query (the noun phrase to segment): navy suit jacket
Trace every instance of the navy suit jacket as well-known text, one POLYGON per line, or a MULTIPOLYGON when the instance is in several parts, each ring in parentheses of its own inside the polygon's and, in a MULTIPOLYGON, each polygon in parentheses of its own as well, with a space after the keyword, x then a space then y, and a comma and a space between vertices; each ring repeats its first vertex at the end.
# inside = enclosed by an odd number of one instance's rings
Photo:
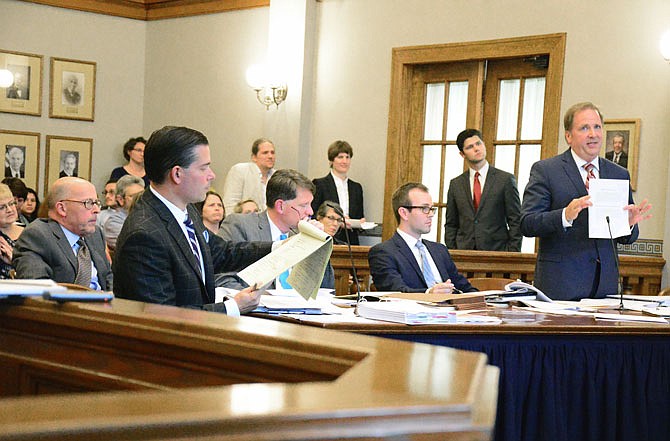
MULTIPOLYGON (((313 180, 316 190, 312 204, 312 208, 315 214, 323 201, 331 201, 340 203, 335 182, 331 173, 329 173, 322 178, 318 178, 313 180)), ((349 217, 353 219, 360 219, 364 217, 363 196, 363 190, 361 184, 348 178, 347 183, 349 198, 349 217)), ((350 242, 353 245, 359 245, 359 240, 358 232, 355 228, 348 231, 350 242)), ((346 244, 346 233, 342 227, 334 237, 346 244)))
MULTIPOLYGON (((66 283, 74 283, 78 267, 77 259, 59 223, 51 219, 37 219, 25 228, 18 240, 13 253, 13 265, 16 270, 16 277, 22 279, 51 279, 57 282, 66 283)), ((98 274, 98 282, 102 290, 112 290, 113 280, 111 268, 105 253, 105 244, 101 230, 96 226, 94 234, 83 238, 98 274)))
POLYGON ((489 166, 478 210, 475 212, 470 184, 469 170, 450 181, 447 199, 447 206, 445 228, 445 244, 450 249, 490 250, 495 251, 521 251, 522 236, 520 230, 521 205, 515 177, 511 174, 493 167, 489 166))
POLYGON ((166 206, 148 189, 140 197, 129 214, 118 237, 113 266, 115 277, 118 281, 114 287, 115 295, 122 298, 169 305, 226 312, 223 303, 215 303, 214 273, 240 270, 271 252, 271 242, 232 243, 210 233, 206 242, 204 235, 205 228, 196 208, 191 205, 187 207, 189 218, 193 221, 196 236, 201 249, 205 272, 205 282, 201 275, 201 271, 190 245, 180 225, 166 206))
MULTIPOLYGON (((428 287, 414 255, 402 237, 396 232, 390 239, 374 246, 370 250, 368 256, 370 269, 376 289, 380 291, 425 292, 428 287)), ((456 288, 464 292, 470 292, 477 291, 464 276, 459 273, 446 247, 442 244, 426 240, 422 240, 434 261, 444 282, 449 278, 456 288)))
MULTIPOLYGON (((555 157, 536 162, 531 169, 529 182, 525 190, 522 207, 521 230, 524 236, 539 238, 539 244, 534 284, 552 299, 573 300, 589 297, 601 298, 617 292, 617 273, 612 245, 608 239, 589 239, 588 234, 589 209, 582 210, 569 229, 562 226, 562 211, 573 199, 588 195, 581 175, 569 149, 565 152, 555 157), (596 281, 598 261, 600 264, 600 273, 596 281)), ((609 161, 599 157, 599 178, 604 179, 630 179, 628 171, 609 161)), ((616 239, 621 243, 632 243, 637 239, 639 232, 636 224, 630 235, 616 239)), ((633 204, 632 192, 629 186, 628 204, 633 204)))

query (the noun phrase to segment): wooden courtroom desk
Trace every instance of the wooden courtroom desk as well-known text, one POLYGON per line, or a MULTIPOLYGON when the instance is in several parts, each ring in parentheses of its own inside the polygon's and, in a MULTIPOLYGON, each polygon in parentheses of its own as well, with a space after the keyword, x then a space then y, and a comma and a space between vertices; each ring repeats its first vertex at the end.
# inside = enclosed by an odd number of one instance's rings
POLYGON ((585 316, 564 316, 494 308, 487 313, 502 318, 501 325, 431 325, 409 326, 391 323, 311 325, 399 340, 425 343, 487 353, 490 363, 500 368, 500 386, 494 438, 498 441, 538 440, 567 441, 650 441, 670 439, 670 325, 597 321, 585 316))
POLYGON ((426 440, 490 440, 497 401, 498 368, 488 366, 485 354, 317 329, 250 317, 235 319, 219 314, 116 299, 110 304, 56 304, 36 298, 17 305, 0 303, 0 440, 169 440, 186 439, 252 441, 288 440, 381 439, 426 440))

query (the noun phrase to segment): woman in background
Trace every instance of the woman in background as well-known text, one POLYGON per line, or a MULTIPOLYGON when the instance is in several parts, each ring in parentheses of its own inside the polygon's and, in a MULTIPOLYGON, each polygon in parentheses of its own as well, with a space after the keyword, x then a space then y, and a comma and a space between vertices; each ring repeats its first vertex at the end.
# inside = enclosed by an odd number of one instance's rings
POLYGON ((234 213, 243 214, 255 213, 259 211, 258 204, 254 200, 250 199, 245 199, 247 200, 240 201, 236 204, 234 209, 234 213))
POLYGON ((328 201, 324 201, 319 207, 315 215, 316 219, 323 224, 325 232, 334 238, 334 243, 343 243, 334 237, 343 224, 343 220, 340 215, 337 214, 336 209, 341 211, 341 207, 336 202, 328 201))
POLYGON ((24 228, 16 224, 18 216, 17 204, 11 191, 8 186, 4 184, 0 184, 0 279, 8 279, 13 278, 14 269, 12 265, 13 250, 18 239, 24 228))
POLYGON ((144 164, 144 152, 146 141, 143 137, 138 137, 136 138, 131 138, 123 145, 123 152, 124 158, 129 162, 124 166, 117 167, 113 170, 108 181, 116 182, 121 177, 129 174, 143 179, 145 183, 145 188, 149 188, 149 181, 146 175, 144 164))
POLYGON ((216 234, 218 234, 221 223, 225 217, 225 213, 222 198, 218 193, 210 189, 206 194, 206 197, 204 201, 196 204, 196 206, 199 210, 202 216, 203 223, 207 229, 216 234))
POLYGON ((35 190, 31 188, 27 188, 28 193, 23 204, 21 208, 22 213, 29 223, 33 221, 38 218, 38 214, 40 205, 40 201, 37 194, 35 190))
MULTIPOLYGON (((345 220, 351 245, 359 245, 358 231, 350 228, 349 219, 360 219, 361 222, 365 222, 363 206, 363 190, 361 184, 348 178, 348 174, 353 156, 353 150, 350 144, 345 141, 339 140, 332 143, 328 149, 328 158, 331 170, 325 177, 313 180, 316 190, 312 204, 312 208, 315 213, 321 204, 327 200, 339 203, 346 218, 345 220)), ((344 243, 347 239, 343 228, 336 236, 344 243)))

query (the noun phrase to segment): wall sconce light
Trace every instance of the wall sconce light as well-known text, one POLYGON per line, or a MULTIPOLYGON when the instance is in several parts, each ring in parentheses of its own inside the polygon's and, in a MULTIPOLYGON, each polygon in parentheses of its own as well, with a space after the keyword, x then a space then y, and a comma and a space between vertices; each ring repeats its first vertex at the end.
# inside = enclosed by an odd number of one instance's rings
POLYGON ((12 72, 6 69, 0 69, 0 87, 5 88, 10 87, 14 82, 14 80, 12 72))
POLYGON ((659 48, 661 53, 663 57, 666 61, 670 62, 670 30, 667 30, 662 36, 659 44, 659 48))
POLYGON ((287 97, 287 84, 281 80, 277 72, 270 72, 269 68, 265 65, 258 64, 250 66, 246 73, 246 79, 248 84, 256 93, 257 98, 260 103, 266 106, 266 110, 269 110, 270 105, 274 104, 278 107, 287 97))

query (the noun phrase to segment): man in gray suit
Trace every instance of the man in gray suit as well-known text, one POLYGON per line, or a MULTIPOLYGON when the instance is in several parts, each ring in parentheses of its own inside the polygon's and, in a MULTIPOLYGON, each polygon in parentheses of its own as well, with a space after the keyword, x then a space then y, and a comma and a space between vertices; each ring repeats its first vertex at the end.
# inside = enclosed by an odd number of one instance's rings
MULTIPOLYGON (((234 242, 267 241, 276 242, 287 238, 289 234, 297 229, 299 221, 313 215, 311 204, 315 190, 314 184, 305 176, 295 170, 283 169, 275 172, 267 182, 266 193, 267 209, 259 213, 241 214, 234 213, 225 217, 218 234, 225 239, 234 242)), ((334 272, 332 266, 328 264, 321 286, 325 288, 334 288, 334 272)), ((224 287, 238 288, 240 281, 225 274, 219 278, 224 287)))
POLYGON ((102 204, 97 198, 96 189, 91 183, 80 178, 67 177, 58 179, 52 186, 46 200, 48 209, 49 219, 38 219, 27 226, 19 238, 14 252, 13 263, 18 278, 27 279, 51 279, 57 282, 75 283, 98 290, 112 290, 112 272, 105 253, 105 244, 101 230, 96 225, 96 219, 102 204))
POLYGON ((475 129, 466 129, 457 136, 457 146, 469 169, 451 181, 447 196, 447 207, 445 229, 445 243, 449 249, 461 249, 503 251, 520 251, 522 239, 520 228, 520 199, 514 175, 503 171, 489 165, 486 159, 486 148, 480 131, 475 129))

